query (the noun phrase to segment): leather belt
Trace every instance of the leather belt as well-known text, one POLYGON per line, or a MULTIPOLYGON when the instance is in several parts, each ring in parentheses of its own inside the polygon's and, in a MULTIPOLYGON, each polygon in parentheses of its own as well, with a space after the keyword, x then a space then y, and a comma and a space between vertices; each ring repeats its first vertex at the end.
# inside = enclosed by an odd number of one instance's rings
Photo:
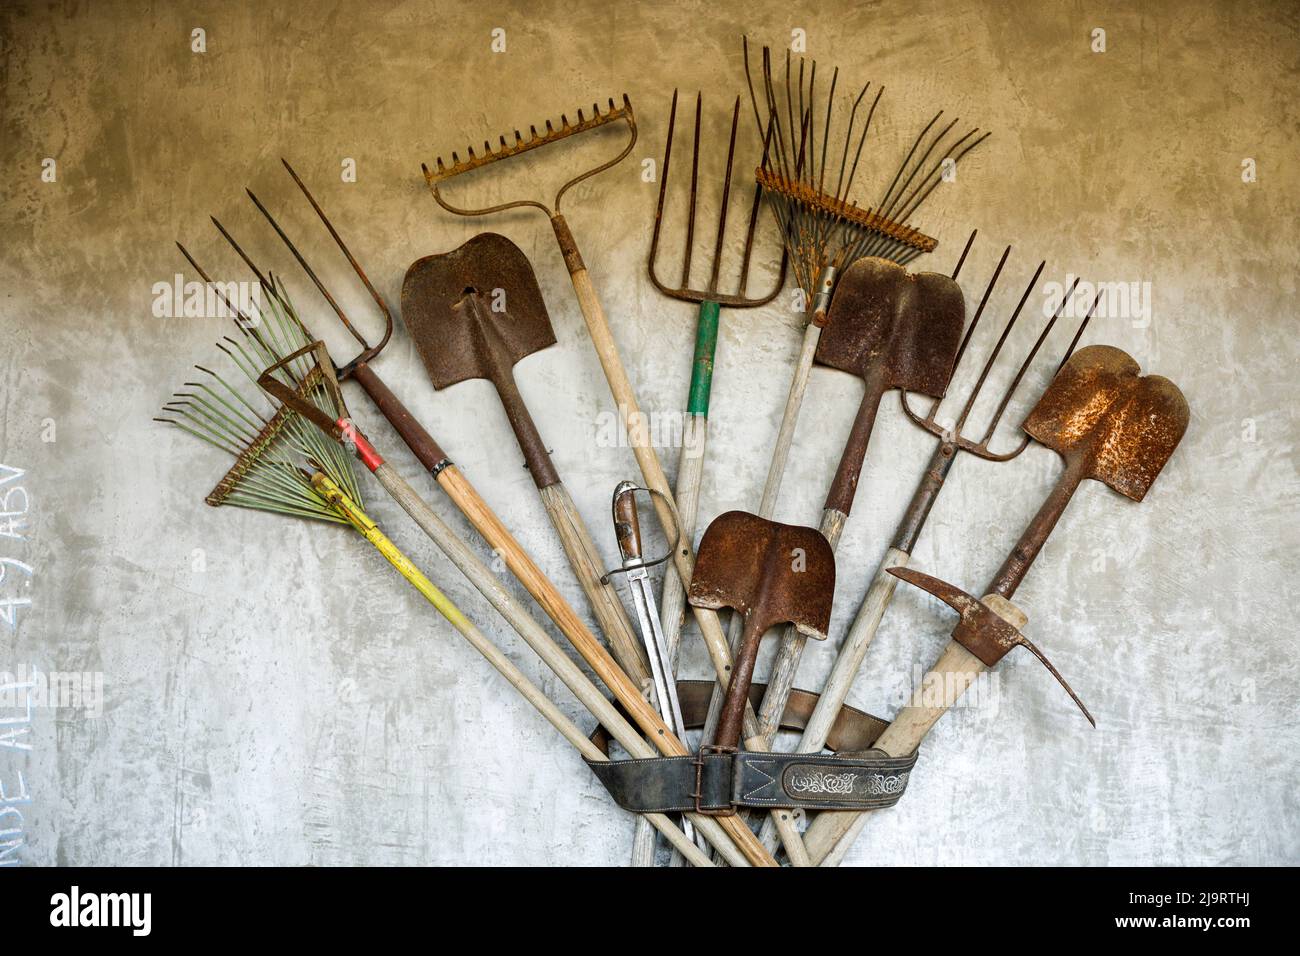
MULTIPOLYGON (((905 789, 918 754, 897 758, 869 748, 887 725, 886 721, 845 705, 838 716, 827 741, 836 754, 806 754, 710 751, 707 747, 694 756, 618 760, 587 763, 621 808, 637 813, 687 811, 717 814, 733 814, 736 808, 800 808, 813 810, 878 809, 896 804, 905 789)), ((712 681, 678 681, 678 689, 685 723, 689 729, 704 725, 712 681)), ((817 695, 798 689, 792 691, 781 725, 783 730, 802 730, 816 704, 817 695)), ((591 738, 607 754, 610 738, 602 727, 591 738)), ((756 707, 766 687, 755 683, 749 691, 756 707)))

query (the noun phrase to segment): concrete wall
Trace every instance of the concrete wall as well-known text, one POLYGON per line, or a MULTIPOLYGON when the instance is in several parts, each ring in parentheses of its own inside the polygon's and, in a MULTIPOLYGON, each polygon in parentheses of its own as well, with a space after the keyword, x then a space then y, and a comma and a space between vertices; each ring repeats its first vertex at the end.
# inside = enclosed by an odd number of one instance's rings
MULTIPOLYGON (((3 67, 0 457, 28 498, 26 539, 0 538, 0 553, 34 569, 7 568, 0 597, 32 597, 13 634, 0 623, 0 669, 102 673, 103 713, 35 707, 23 749, 0 748, 0 782, 12 798, 24 774, 21 860, 36 864, 621 864, 633 831, 573 753, 371 550, 343 529, 202 503, 227 460, 150 417, 229 328, 218 318, 155 318, 153 285, 188 270, 172 244, 179 237, 221 279, 247 278, 206 219, 214 213, 291 286, 310 323, 346 353, 331 316, 242 193, 249 184, 279 213, 367 331, 378 328, 373 311, 277 162, 287 156, 316 192, 388 301, 396 305, 405 266, 490 227, 515 239, 534 261, 559 341, 517 372, 568 486, 612 563, 607 496, 635 467, 631 453, 604 440, 612 404, 546 220, 530 213, 469 222, 439 210, 420 179, 420 162, 627 90, 642 132, 631 158, 565 201, 644 407, 671 417, 684 402, 695 313, 655 292, 644 269, 657 185, 642 180, 643 162, 661 156, 671 89, 706 90, 707 177, 717 176, 731 99, 744 88, 740 34, 783 48, 800 27, 821 69, 838 64, 842 89, 869 79, 886 87, 855 198, 871 203, 916 130, 938 107, 994 132, 914 219, 942 242, 923 267, 948 271, 972 226, 981 232, 962 277, 976 296, 1005 243, 1015 245, 992 314, 1001 320, 1040 259, 1049 278, 1138 283, 1149 308, 1095 320, 1084 341, 1113 343, 1182 386, 1193 411, 1187 437, 1142 505, 1086 483, 1018 594, 1037 640, 1099 717, 1094 732, 1028 654, 1007 659, 981 705, 950 715, 932 733, 905 803, 873 820, 849 861, 860 864, 1271 864, 1300 862, 1295 684, 1296 473, 1297 15, 1289 3, 880 3, 612 4, 574 0, 559 6, 494 3, 8 4, 0 15, 3 67), (206 30, 206 53, 191 51, 191 30, 206 30), (506 30, 506 52, 490 50, 495 27, 506 30)), ((703 516, 756 503, 800 333, 787 292, 767 309, 723 315, 703 516)), ((475 381, 435 395, 401 327, 376 364, 576 604, 581 598, 487 384, 475 381)), ((975 591, 992 573, 1060 469, 1054 453, 1036 446, 1008 466, 963 459, 918 546, 915 565, 975 591)), ((931 447, 886 398, 854 515, 842 542, 832 641, 807 653, 799 684, 818 687, 931 447)), ((815 371, 778 517, 813 525, 861 390, 849 375, 815 371)), ((931 600, 903 589, 884 623, 852 701, 887 716, 945 641, 952 619, 931 600)), ((546 688, 557 684, 367 476, 367 506, 392 536, 546 688)), ((568 168, 560 148, 532 154, 502 181, 487 173, 458 196, 552 189, 568 168)), ((359 392, 348 390, 355 416, 420 488, 428 481, 359 392)), ((1048 297, 1038 290, 1009 352, 1027 349, 1048 297)), ((1014 427, 1049 375, 1040 362, 1008 414, 1014 427)), ((742 177, 759 151, 751 117, 743 112, 742 177)), ((692 629, 683 673, 704 677, 708 664, 692 629)), ((1014 363, 1006 362, 980 406, 986 415, 1014 363)), ((460 530, 468 526, 429 488, 435 508, 460 530)), ((964 395, 976 368, 968 361, 953 390, 964 395)), ((982 356, 992 342, 992 321, 972 346, 982 356)), ((764 255, 755 284, 771 280, 774 264, 764 255)))

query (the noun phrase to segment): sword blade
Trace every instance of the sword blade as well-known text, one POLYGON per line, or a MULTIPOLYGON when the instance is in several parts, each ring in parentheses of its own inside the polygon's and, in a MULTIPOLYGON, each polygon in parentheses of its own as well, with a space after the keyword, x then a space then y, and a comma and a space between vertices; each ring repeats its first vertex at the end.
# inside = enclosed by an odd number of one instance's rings
MULTIPOLYGON (((648 573, 644 567, 634 567, 627 576, 642 638, 650 664, 658 711, 678 738, 685 741, 685 726, 681 711, 674 674, 666 640, 661 628, 657 606, 648 573)), ((690 839, 700 842, 691 823, 684 816, 681 820, 683 831, 690 839)))

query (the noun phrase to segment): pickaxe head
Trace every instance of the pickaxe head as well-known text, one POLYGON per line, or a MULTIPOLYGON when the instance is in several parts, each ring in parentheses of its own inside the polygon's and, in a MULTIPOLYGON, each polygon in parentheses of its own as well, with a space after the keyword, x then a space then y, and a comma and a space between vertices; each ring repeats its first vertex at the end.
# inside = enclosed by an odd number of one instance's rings
POLYGON ((834 554, 824 536, 817 529, 777 523, 746 512, 732 511, 719 516, 709 525, 700 544, 689 591, 690 604, 713 609, 732 608, 752 619, 759 634, 776 624, 788 622, 810 637, 825 639, 829 627, 835 580, 834 554))
POLYGON ((852 264, 841 277, 832 300, 827 326, 822 334, 815 357, 818 363, 868 378, 875 375, 880 391, 896 388, 941 398, 945 393, 960 347, 965 316, 964 297, 954 279, 937 273, 913 273, 893 262, 878 258, 863 258, 852 264))
POLYGON ((937 597, 959 613, 960 620, 951 637, 987 666, 992 667, 1015 646, 1023 646, 1030 650, 1061 684, 1093 726, 1097 723, 1070 686, 1036 646, 1021 634, 1019 627, 1007 618, 1024 618, 1014 606, 999 595, 992 595, 982 601, 946 582, 913 569, 896 567, 888 569, 891 574, 937 597))
POLYGON ((1121 349, 1095 344, 1076 351, 1063 366, 1024 422, 1024 430, 1032 437, 1085 469, 1085 476, 1102 481, 1117 492, 1140 502, 1182 438, 1189 421, 1189 407, 1176 384, 1160 375, 1142 375, 1139 364, 1121 349))

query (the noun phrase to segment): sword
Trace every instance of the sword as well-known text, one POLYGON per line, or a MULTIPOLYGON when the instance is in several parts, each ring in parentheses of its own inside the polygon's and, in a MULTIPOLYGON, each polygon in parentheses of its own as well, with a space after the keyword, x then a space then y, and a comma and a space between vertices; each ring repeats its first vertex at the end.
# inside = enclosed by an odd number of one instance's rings
MULTIPOLYGON (((643 559, 635 493, 640 489, 631 482, 623 480, 615 489, 613 500, 613 520, 624 573, 633 600, 640 632, 649 661, 656 706, 661 716, 679 738, 684 740, 685 730, 669 648, 660 624, 660 617, 649 574, 649 568, 663 560, 648 563, 643 559)), ((683 818, 682 827, 688 838, 695 839, 691 824, 683 818)))

